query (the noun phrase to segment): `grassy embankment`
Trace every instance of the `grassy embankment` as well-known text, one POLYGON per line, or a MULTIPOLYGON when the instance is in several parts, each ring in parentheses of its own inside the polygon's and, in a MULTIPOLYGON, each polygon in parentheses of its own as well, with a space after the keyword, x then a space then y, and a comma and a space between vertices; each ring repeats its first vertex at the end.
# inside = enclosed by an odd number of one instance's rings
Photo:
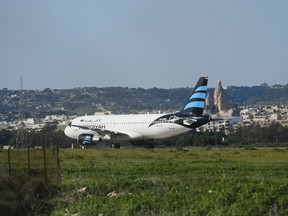
POLYGON ((288 215, 288 148, 262 148, 256 149, 220 148, 154 149, 150 150, 139 148, 131 149, 114 149, 60 150, 62 181, 60 192, 47 201, 53 206, 52 215, 96 215, 100 214, 107 215, 288 215))

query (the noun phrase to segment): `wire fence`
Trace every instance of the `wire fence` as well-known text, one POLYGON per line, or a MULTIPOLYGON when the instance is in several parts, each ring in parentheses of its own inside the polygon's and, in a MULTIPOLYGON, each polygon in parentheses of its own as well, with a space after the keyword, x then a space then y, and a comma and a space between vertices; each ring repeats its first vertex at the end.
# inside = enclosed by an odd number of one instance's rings
POLYGON ((59 185, 61 184, 61 169, 59 155, 59 146, 49 144, 41 146, 35 146, 37 147, 31 145, 26 148, 17 149, 13 149, 13 146, 11 146, 6 150, 1 150, 0 155, 0 159, 1 163, 0 170, 3 173, 8 172, 10 176, 16 175, 27 176, 27 178, 34 177, 39 177, 44 179, 46 184, 59 185))

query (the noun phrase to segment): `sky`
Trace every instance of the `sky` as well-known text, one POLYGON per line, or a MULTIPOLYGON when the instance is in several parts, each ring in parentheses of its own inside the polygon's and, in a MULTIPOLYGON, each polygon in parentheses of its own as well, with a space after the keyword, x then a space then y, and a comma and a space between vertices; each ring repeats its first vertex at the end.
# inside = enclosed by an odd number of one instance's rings
POLYGON ((208 87, 215 87, 218 80, 222 81, 223 86, 258 86, 264 81, 271 85, 288 83, 288 0, 282 0, 172 0, 102 0, 28 0, 24 1, 14 0, 0 0, 0 88, 19 89, 21 75, 24 89, 65 89, 81 87, 117 87, 166 88, 193 87, 200 76, 209 76, 208 87))

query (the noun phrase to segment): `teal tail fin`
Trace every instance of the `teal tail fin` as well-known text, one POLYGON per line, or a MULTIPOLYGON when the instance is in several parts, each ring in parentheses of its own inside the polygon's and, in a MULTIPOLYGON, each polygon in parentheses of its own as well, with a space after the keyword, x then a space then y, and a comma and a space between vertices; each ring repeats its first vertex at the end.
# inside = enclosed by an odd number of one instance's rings
POLYGON ((186 104, 180 112, 183 113, 191 113, 199 115, 202 115, 205 107, 205 101, 207 93, 207 89, 208 77, 200 77, 195 87, 191 96, 186 103, 186 104))

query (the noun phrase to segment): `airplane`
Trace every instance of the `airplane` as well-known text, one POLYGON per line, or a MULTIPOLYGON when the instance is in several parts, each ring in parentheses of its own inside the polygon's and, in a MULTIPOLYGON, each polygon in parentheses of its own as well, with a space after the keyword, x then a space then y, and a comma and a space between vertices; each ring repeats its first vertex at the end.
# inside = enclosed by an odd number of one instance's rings
POLYGON ((100 142, 105 140, 109 140, 115 143, 114 147, 120 148, 119 141, 131 141, 129 142, 137 141, 161 139, 178 135, 195 129, 213 120, 209 114, 203 114, 207 90, 208 77, 200 77, 196 85, 193 90, 192 94, 181 111, 175 113, 165 114, 139 114, 117 115, 87 115, 75 118, 67 125, 64 131, 66 136, 76 140, 81 146, 88 146, 95 145, 100 142))

